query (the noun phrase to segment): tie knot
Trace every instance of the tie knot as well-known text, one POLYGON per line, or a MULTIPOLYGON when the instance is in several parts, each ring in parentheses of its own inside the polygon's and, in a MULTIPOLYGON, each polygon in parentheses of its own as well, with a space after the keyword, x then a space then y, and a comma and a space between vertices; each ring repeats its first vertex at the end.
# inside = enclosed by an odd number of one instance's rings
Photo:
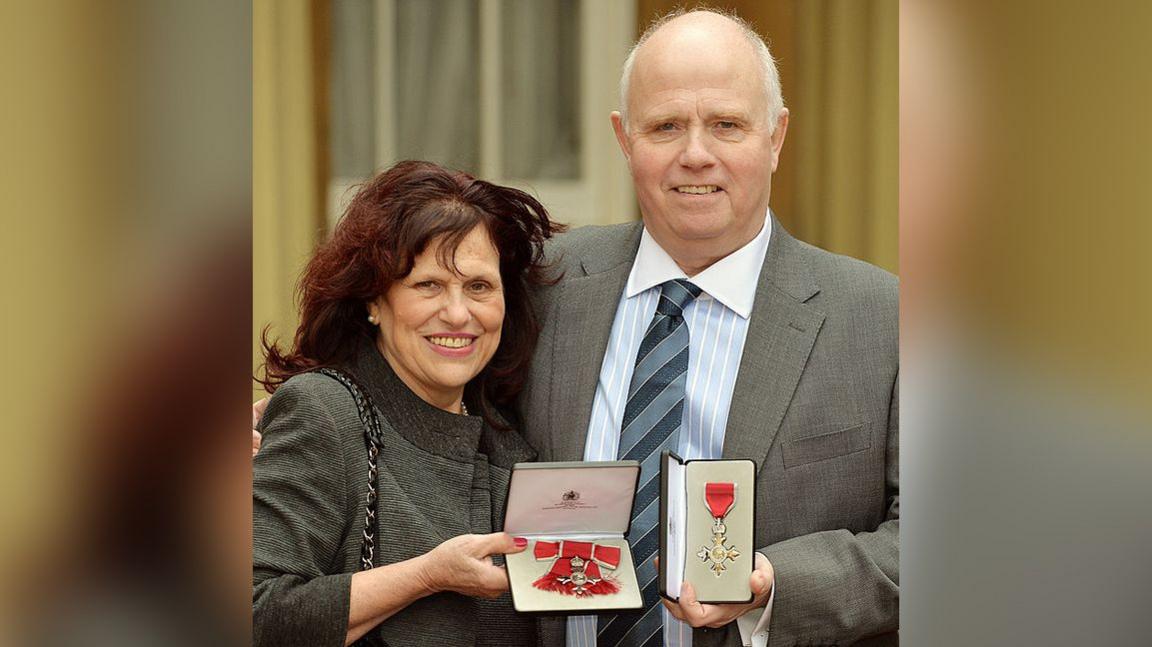
POLYGON ((682 317, 684 308, 700 294, 701 289, 684 279, 675 279, 662 284, 661 293, 656 310, 658 314, 675 317, 682 317))

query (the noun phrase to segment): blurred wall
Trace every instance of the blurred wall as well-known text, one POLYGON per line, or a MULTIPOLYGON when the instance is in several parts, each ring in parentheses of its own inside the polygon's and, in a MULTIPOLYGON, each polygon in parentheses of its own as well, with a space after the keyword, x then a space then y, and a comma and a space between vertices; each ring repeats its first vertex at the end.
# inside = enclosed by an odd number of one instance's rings
MULTIPOLYGON (((264 326, 270 326, 269 335, 289 343, 298 321, 292 292, 300 272, 324 232, 324 184, 326 176, 325 108, 326 103, 324 51, 328 2, 321 0, 257 0, 253 6, 253 277, 253 368, 262 364, 260 341, 264 326)), ((256 389, 255 397, 262 397, 262 391, 256 389)))

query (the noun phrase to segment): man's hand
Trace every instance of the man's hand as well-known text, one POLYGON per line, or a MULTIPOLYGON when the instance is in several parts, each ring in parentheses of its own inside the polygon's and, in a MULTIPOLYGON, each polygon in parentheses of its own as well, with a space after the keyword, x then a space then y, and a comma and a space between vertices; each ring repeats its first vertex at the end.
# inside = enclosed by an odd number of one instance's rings
POLYGON ((270 398, 266 397, 252 404, 252 455, 254 458, 260 448, 261 440, 261 435, 256 429, 261 418, 268 404, 270 398))
POLYGON ((718 628, 728 624, 751 610, 764 607, 769 599, 774 582, 774 570, 769 560, 763 554, 755 553, 755 568, 750 579, 751 589, 754 595, 753 602, 746 604, 699 604, 693 585, 688 582, 683 582, 678 603, 663 599, 663 603, 673 616, 695 628, 702 627, 718 628))

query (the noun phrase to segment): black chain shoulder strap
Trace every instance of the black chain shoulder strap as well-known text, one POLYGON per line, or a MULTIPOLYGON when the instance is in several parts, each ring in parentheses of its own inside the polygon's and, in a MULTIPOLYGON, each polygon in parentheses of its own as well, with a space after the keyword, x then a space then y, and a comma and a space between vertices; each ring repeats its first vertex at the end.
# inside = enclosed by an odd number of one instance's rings
POLYGON ((365 513, 361 551, 361 570, 369 570, 374 567, 374 538, 376 529, 378 457, 382 444, 382 430, 378 412, 371 399, 351 375, 332 368, 320 368, 315 371, 332 378, 345 387, 353 397, 359 416, 364 428, 364 437, 368 458, 368 491, 365 501, 365 513))

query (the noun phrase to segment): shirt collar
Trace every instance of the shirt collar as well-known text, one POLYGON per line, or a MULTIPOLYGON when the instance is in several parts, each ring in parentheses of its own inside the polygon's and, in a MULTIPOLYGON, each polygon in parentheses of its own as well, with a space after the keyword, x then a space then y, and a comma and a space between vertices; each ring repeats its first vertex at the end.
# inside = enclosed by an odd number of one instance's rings
MULTIPOLYGON (((755 296, 759 276, 765 257, 771 235, 771 220, 770 211, 766 215, 764 224, 757 236, 744 246, 719 260, 689 280, 703 291, 746 320, 750 316, 755 296)), ((640 245, 624 291, 628 298, 670 280, 688 278, 667 252, 658 244, 645 227, 642 233, 640 245)))

